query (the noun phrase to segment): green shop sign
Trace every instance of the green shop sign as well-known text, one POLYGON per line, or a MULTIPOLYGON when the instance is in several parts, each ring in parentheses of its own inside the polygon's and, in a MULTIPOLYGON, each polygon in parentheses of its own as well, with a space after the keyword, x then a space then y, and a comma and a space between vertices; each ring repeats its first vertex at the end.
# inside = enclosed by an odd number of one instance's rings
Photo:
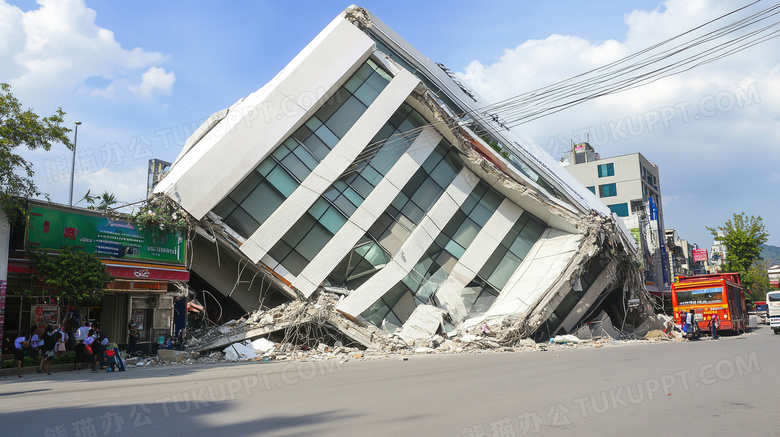
POLYGON ((154 227, 141 228, 136 224, 127 221, 113 220, 107 217, 78 213, 52 207, 31 205, 26 244, 28 248, 59 250, 67 246, 74 250, 91 253, 99 257, 106 257, 130 260, 138 260, 174 263, 184 263, 186 243, 182 232, 162 230, 154 227))

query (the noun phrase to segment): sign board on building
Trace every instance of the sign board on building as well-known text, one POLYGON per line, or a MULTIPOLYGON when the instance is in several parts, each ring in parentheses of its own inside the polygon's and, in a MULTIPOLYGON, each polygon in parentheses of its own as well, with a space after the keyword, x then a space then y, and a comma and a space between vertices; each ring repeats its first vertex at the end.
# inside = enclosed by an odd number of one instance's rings
POLYGON ((706 261, 708 258, 708 252, 706 248, 704 249, 693 249, 693 261, 706 261))
POLYGON ((55 325, 59 323, 59 307, 56 305, 33 305, 31 308, 31 316, 33 324, 37 326, 55 325))
POLYGON ((26 243, 27 248, 58 250, 68 246, 72 250, 92 253, 97 256, 131 260, 140 260, 184 264, 186 243, 182 232, 162 230, 156 227, 139 228, 137 224, 120 220, 113 220, 108 217, 75 212, 63 209, 31 204, 26 243))

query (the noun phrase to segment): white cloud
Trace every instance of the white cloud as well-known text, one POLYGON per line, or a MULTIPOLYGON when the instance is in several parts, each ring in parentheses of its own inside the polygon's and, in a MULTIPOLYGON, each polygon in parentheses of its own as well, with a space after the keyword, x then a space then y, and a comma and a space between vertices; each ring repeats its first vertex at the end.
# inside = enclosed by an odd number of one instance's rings
POLYGON ((157 94, 164 95, 170 95, 175 81, 175 76, 173 72, 166 72, 165 69, 157 67, 152 67, 142 75, 142 80, 140 85, 136 87, 130 87, 131 91, 148 98, 152 97, 157 94))
MULTIPOLYGON (((78 177, 76 188, 74 188, 74 196, 80 199, 87 190, 91 190, 92 195, 100 194, 106 191, 116 196, 120 203, 131 203, 146 198, 146 187, 142 182, 146 181, 147 171, 143 165, 137 167, 124 169, 104 167, 94 172, 84 174, 78 177), (80 191, 75 190, 80 187, 80 191)), ((74 199, 74 204, 77 200, 78 199, 74 199)))
MULTIPOLYGON (((28 95, 32 94, 49 95, 53 92, 78 88, 94 96, 113 97, 117 91, 129 88, 129 83, 137 82, 142 70, 153 68, 165 60, 166 56, 157 52, 147 52, 140 48, 124 49, 110 30, 98 26, 95 22, 96 12, 86 7, 84 0, 38 0, 39 8, 25 12, 0 0, 0 60, 0 77, 12 84, 16 93, 28 95), (84 88, 84 81, 92 77, 104 78, 108 84, 100 88, 84 88)), ((166 85, 169 93, 171 84, 166 85)))
MULTIPOLYGON (((706 245, 709 237, 703 227, 718 225, 721 218, 741 211, 764 216, 780 216, 780 204, 770 206, 765 199, 772 194, 756 181, 773 177, 780 158, 780 80, 780 40, 775 39, 720 60, 630 91, 603 97, 521 126, 522 130, 557 158, 569 150, 570 141, 590 141, 601 155, 607 157, 639 152, 659 165, 667 226, 678 229, 683 237, 706 245)), ((527 41, 505 52, 495 63, 473 61, 458 75, 489 101, 499 101, 601 66, 680 33, 744 5, 739 0, 668 0, 653 11, 633 11, 624 18, 628 29, 625 37, 601 42, 592 42, 575 35, 551 35, 544 39, 527 41)), ((769 232, 780 236, 780 222, 769 232)), ((735 20, 734 16, 721 21, 722 25, 735 20)), ((766 7, 758 4, 750 12, 766 7)))

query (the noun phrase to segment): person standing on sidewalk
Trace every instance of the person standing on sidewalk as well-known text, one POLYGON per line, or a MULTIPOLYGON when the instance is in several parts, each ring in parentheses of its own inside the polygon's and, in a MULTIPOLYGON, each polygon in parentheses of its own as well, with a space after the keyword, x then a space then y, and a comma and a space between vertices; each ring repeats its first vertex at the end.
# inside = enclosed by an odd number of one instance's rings
POLYGON ((38 353, 40 344, 40 339, 37 333, 38 326, 34 325, 31 326, 29 331, 30 339, 29 343, 30 347, 30 357, 36 359, 38 358, 38 353))
POLYGON ((711 333, 713 340, 718 340, 719 338, 717 333, 717 329, 719 328, 720 321, 719 323, 719 317, 717 314, 713 314, 710 320, 709 325, 711 333))
POLYGON ((131 319, 128 324, 128 340, 127 355, 131 355, 135 354, 136 350, 136 346, 138 335, 134 321, 131 319))
POLYGON ((94 337, 95 331, 91 329, 88 332, 88 336, 84 339, 83 343, 85 349, 86 361, 91 363, 91 369, 93 373, 97 373, 96 366, 96 357, 94 353, 95 348, 93 347, 97 345, 94 337))
POLYGON ((40 364, 37 370, 38 373, 42 373, 44 365, 48 375, 50 375, 50 368, 53 360, 56 341, 53 328, 51 325, 47 325, 43 339, 43 345, 41 348, 42 355, 40 364))
POLYGON ((28 346, 27 338, 22 335, 17 337, 14 343, 15 348, 14 353, 14 358, 17 362, 17 373, 19 378, 22 377, 21 373, 21 369, 24 358, 24 349, 28 346))

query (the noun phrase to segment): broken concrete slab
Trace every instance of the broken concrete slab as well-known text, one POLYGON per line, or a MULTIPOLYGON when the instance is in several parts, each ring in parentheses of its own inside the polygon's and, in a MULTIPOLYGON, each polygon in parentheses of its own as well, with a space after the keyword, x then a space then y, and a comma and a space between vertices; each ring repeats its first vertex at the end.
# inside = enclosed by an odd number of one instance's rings
POLYGON ((445 311, 437 307, 429 305, 419 305, 414 310, 402 327, 401 331, 396 334, 405 341, 421 339, 429 339, 443 329, 443 320, 445 311))

